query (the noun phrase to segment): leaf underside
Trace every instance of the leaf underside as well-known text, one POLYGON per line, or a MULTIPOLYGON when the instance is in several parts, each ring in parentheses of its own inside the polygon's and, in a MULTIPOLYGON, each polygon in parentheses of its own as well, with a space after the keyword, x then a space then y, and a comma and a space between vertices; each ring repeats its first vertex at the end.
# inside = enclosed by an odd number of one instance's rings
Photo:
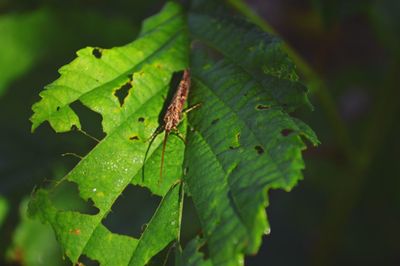
POLYGON ((319 143, 312 129, 287 113, 301 106, 308 105, 307 90, 298 80, 294 65, 283 51, 281 42, 246 22, 221 15, 219 5, 194 2, 187 21, 178 3, 168 3, 159 14, 145 21, 142 31, 137 40, 123 47, 104 49, 88 47, 78 52, 78 58, 60 70, 61 77, 47 87, 40 95, 43 99, 33 106, 32 131, 47 120, 56 132, 70 131, 72 127, 82 128, 79 118, 70 105, 77 100, 103 117, 102 123, 106 136, 64 179, 78 184, 81 197, 86 200, 91 199, 99 211, 95 216, 77 212, 57 210, 50 200, 51 190, 38 190, 30 204, 30 212, 51 224, 67 256, 75 263, 83 253, 104 265, 144 265, 179 235, 182 204, 180 183, 176 183, 181 177, 195 205, 201 223, 203 235, 201 239, 197 237, 176 254, 176 265, 242 265, 246 254, 255 254, 261 243, 262 235, 270 230, 265 211, 268 201, 267 190, 280 188, 289 191, 302 177, 301 171, 304 167, 301 151, 306 148, 302 136, 315 145, 319 143), (186 136, 186 145, 174 135, 170 135, 166 149, 163 182, 158 184, 162 136, 156 138, 144 162, 149 138, 158 126, 158 119, 170 86, 172 75, 188 67, 189 48, 187 23, 193 40, 191 59, 192 84, 188 106, 201 103, 201 107, 190 113, 179 127, 186 136), (118 197, 130 183, 146 187, 153 193, 164 198, 140 239, 112 233, 102 223, 118 197), (115 94, 124 87, 128 92, 122 102, 115 94), (208 259, 199 250, 203 245, 208 251, 208 259))

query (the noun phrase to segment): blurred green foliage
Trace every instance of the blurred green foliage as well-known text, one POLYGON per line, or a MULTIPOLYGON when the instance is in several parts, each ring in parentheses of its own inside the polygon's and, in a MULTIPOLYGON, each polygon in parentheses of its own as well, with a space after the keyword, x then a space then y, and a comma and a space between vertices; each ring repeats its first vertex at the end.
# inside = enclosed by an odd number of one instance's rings
POLYGON ((4 197, 0 196, 0 229, 8 213, 8 210, 9 206, 7 201, 4 197))
POLYGON ((22 199, 19 209, 20 217, 20 221, 13 233, 12 241, 6 253, 6 260, 10 263, 17 263, 23 265, 30 265, 34 266, 47 265, 67 265, 62 259, 62 254, 61 249, 55 238, 54 234, 51 227, 43 224, 39 221, 28 218, 27 213, 29 198, 22 199))

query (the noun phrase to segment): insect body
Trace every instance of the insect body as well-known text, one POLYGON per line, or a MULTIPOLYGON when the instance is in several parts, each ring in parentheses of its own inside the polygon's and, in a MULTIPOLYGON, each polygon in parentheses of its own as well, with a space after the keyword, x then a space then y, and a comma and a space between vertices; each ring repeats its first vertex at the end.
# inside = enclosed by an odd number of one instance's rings
POLYGON ((183 139, 179 134, 177 127, 182 119, 184 106, 187 99, 191 83, 190 70, 186 69, 175 93, 167 109, 163 119, 164 124, 158 127, 150 139, 150 143, 145 156, 145 159, 152 143, 157 136, 164 130, 165 133, 162 146, 162 150, 160 172, 160 178, 159 182, 163 181, 162 180, 162 176, 163 170, 165 149, 167 140, 169 134, 173 131, 177 132, 179 137, 183 139))
POLYGON ((183 108, 187 98, 191 83, 190 70, 186 69, 183 74, 182 80, 180 82, 176 92, 169 106, 168 107, 164 117, 164 127, 165 133, 163 141, 161 160, 160 173, 160 183, 161 181, 164 162, 164 158, 166 143, 169 133, 173 130, 178 131, 177 127, 182 119, 183 108))

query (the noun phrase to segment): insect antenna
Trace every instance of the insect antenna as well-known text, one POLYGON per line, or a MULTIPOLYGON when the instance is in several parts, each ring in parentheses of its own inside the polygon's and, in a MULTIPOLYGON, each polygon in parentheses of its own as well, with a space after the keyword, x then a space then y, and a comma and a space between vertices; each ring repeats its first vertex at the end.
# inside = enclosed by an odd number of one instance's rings
POLYGON ((157 128, 148 140, 149 142, 149 144, 146 151, 143 162, 142 171, 142 182, 144 182, 145 168, 146 161, 148 156, 148 154, 153 143, 156 137, 164 130, 164 126, 162 125, 157 128))
POLYGON ((160 173, 160 177, 158 183, 160 184, 162 182, 162 178, 164 162, 165 152, 166 144, 169 133, 170 132, 165 131, 164 139, 163 140, 162 151, 161 158, 160 173))

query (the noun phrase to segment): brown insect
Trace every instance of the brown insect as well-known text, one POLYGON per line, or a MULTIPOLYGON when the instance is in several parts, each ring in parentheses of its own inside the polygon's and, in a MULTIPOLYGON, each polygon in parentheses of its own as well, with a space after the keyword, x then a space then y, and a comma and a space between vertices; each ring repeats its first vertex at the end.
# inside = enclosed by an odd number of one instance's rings
MULTIPOLYGON (((150 143, 145 155, 144 164, 149 150, 153 142, 157 136, 164 130, 165 133, 162 146, 162 150, 160 170, 160 178, 159 183, 161 183, 164 163, 164 159, 166 144, 169 135, 172 131, 176 132, 178 137, 182 139, 185 143, 185 139, 181 136, 177 127, 180 123, 183 117, 183 113, 186 113, 200 106, 200 103, 186 110, 183 110, 185 103, 186 102, 191 84, 190 70, 186 69, 175 93, 167 109, 163 118, 164 124, 159 126, 156 130, 152 135, 150 139, 150 143)), ((143 169, 143 180, 144 178, 144 166, 143 169)))

